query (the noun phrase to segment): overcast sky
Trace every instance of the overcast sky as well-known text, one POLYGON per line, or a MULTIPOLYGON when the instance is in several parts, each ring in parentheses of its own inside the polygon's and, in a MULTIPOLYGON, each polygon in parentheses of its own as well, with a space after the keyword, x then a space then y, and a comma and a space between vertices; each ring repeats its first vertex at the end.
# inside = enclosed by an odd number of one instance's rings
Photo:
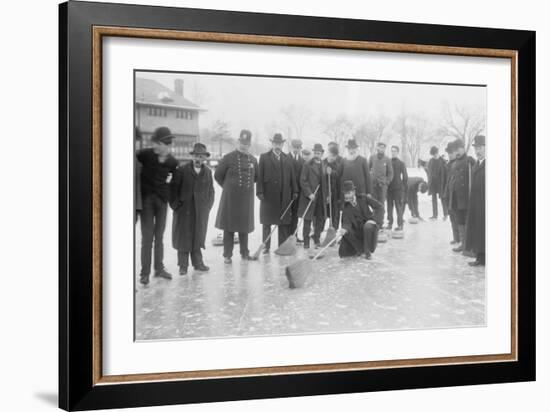
POLYGON ((486 87, 376 82, 282 78, 174 73, 138 72, 136 76, 156 80, 172 90, 176 78, 184 79, 184 96, 192 101, 201 105, 206 111, 200 114, 200 128, 209 127, 216 119, 229 122, 232 134, 236 136, 241 128, 251 129, 259 139, 267 139, 267 125, 275 123, 281 119, 281 108, 292 104, 307 107, 313 112, 314 122, 319 126, 311 128, 304 140, 321 140, 317 134, 322 133, 321 123, 335 118, 342 113, 354 119, 370 114, 382 113, 390 117, 394 117, 403 110, 421 114, 435 122, 440 118, 442 102, 447 101, 453 104, 470 106, 485 111, 486 99, 486 87))

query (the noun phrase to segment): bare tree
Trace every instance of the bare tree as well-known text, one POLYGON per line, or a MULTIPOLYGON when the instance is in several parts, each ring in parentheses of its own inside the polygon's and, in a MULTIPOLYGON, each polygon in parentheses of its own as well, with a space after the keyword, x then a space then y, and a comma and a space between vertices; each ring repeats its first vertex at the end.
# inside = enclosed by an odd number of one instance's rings
POLYGON ((311 110, 305 106, 297 106, 293 104, 280 109, 285 125, 283 129, 288 133, 288 137, 291 138, 303 139, 306 130, 311 124, 313 114, 311 110))
POLYGON ((486 121, 484 111, 480 107, 466 106, 464 105, 460 106, 456 104, 451 107, 450 103, 446 101, 442 103, 442 124, 437 130, 437 136, 444 139, 450 136, 454 138, 464 140, 466 151, 468 151, 475 136, 481 133, 485 130, 486 121))
POLYGON ((404 111, 395 119, 393 127, 399 137, 402 148, 403 161, 410 167, 414 167, 418 162, 423 145, 432 137, 430 134, 430 122, 423 116, 416 114, 410 114, 404 111))
POLYGON ((339 115, 337 118, 325 124, 323 133, 329 137, 329 139, 335 142, 339 145, 342 146, 347 140, 353 136, 353 123, 347 116, 343 115, 339 115))
POLYGON ((214 122, 212 126, 206 133, 210 139, 212 143, 218 142, 219 154, 220 158, 223 154, 223 143, 232 143, 232 141, 229 129, 230 128, 228 122, 219 119, 214 122))
POLYGON ((390 119, 384 115, 374 115, 368 117, 366 120, 359 124, 353 133, 353 137, 357 140, 358 144, 363 148, 363 154, 366 156, 373 153, 378 142, 381 141, 390 122, 390 119))

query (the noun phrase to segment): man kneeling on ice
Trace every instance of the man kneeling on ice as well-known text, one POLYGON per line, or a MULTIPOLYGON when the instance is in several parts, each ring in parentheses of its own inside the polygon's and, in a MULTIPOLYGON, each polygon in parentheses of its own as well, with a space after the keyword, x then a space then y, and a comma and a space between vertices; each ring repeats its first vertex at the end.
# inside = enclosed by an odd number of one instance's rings
POLYGON ((365 195, 357 197, 353 181, 349 180, 343 182, 344 204, 342 215, 342 227, 339 234, 343 235, 339 249, 339 257, 359 256, 363 255, 367 259, 371 260, 371 254, 376 250, 379 229, 382 224, 379 212, 383 205, 370 195, 365 195))

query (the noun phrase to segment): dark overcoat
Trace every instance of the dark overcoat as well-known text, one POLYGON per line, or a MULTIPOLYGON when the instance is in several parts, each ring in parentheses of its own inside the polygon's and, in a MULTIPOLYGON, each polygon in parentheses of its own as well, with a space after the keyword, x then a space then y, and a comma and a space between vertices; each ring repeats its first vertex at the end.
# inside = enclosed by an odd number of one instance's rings
POLYGON ((316 208, 317 202, 323 202, 323 217, 326 218, 326 199, 328 195, 328 191, 325 167, 321 161, 320 170, 315 164, 315 160, 312 159, 304 164, 300 178, 300 192, 299 201, 298 216, 302 217, 306 220, 312 220, 316 208), (314 201, 307 211, 306 215, 304 217, 303 215, 308 205, 310 200, 308 196, 314 192, 319 185, 319 188, 314 201))
POLYGON ((478 253, 485 253, 485 161, 474 167, 472 173, 472 182, 468 210, 466 227, 465 250, 472 250, 478 253))
POLYGON ((250 233, 254 231, 254 185, 257 180, 258 172, 258 163, 255 157, 249 154, 234 150, 223 157, 220 161, 214 173, 214 178, 223 189, 218 209, 215 226, 219 229, 231 232, 250 233))
MULTIPOLYGON (((367 159, 359 155, 355 159, 351 160, 347 158, 344 158, 343 163, 341 181, 343 182, 349 180, 353 181, 356 188, 356 194, 367 194, 372 193, 372 185, 368 162, 367 159)), ((343 201, 343 194, 341 198, 343 201)))
POLYGON ((300 154, 296 159, 292 153, 290 153, 286 156, 288 156, 292 165, 292 166, 298 187, 299 188, 301 172, 304 164, 305 160, 300 154))
POLYGON ((465 154, 460 157, 457 156, 451 167, 450 173, 451 175, 449 179, 449 208, 453 210, 467 210, 468 206, 471 168, 475 163, 474 159, 465 154))
POLYGON ((170 205, 173 210, 172 239, 173 247, 178 250, 182 250, 188 252, 202 248, 204 249, 210 211, 214 201, 214 193, 212 173, 208 166, 203 165, 198 175, 193 167, 193 163, 191 162, 177 169, 170 184, 171 193, 170 196, 170 205))
POLYGON ((391 160, 393 172, 393 177, 388 187, 388 192, 392 192, 396 196, 405 192, 407 187, 408 177, 407 169, 405 163, 401 159, 397 158, 392 158, 391 160))
POLYGON ((280 218, 283 212, 289 204, 294 194, 298 194, 299 191, 293 166, 289 157, 282 152, 278 161, 276 156, 272 150, 268 152, 260 155, 256 191, 257 196, 263 195, 263 199, 260 204, 260 223, 267 225, 285 225, 290 224, 292 214, 290 208, 281 221, 280 218))
POLYGON ((363 228, 364 224, 369 220, 375 221, 380 228, 381 222, 377 221, 378 211, 382 209, 383 205, 371 196, 363 196, 357 199, 357 205, 355 206, 348 202, 345 202, 342 213, 342 228, 348 232, 343 236, 339 249, 339 254, 341 257, 358 255, 362 253, 364 249, 363 228))
POLYGON ((443 193, 441 196, 441 198, 448 202, 450 197, 450 185, 449 185, 451 177, 451 170, 453 165, 455 161, 455 159, 454 158, 445 163, 446 174, 445 177, 446 177, 444 186, 443 193))
POLYGON ((445 185, 446 179, 446 173, 445 160, 440 157, 436 158, 431 158, 428 163, 427 169, 428 181, 428 192, 430 195, 437 194, 441 197, 443 193, 445 185))

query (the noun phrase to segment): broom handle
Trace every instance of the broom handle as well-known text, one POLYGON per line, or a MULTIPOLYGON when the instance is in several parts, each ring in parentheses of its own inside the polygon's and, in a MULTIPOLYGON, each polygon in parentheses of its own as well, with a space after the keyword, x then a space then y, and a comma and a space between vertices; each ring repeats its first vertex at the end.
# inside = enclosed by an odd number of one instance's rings
MULTIPOLYGON (((274 227, 271 231, 268 237, 263 241, 261 246, 265 246, 266 242, 267 243, 274 233, 275 230, 277 229, 278 225, 274 225, 274 227)), ((291 199, 290 203, 288 205, 281 216, 279 220, 282 220, 290 208, 293 203, 295 199, 291 199)))
POLYGON ((315 255, 314 256, 312 259, 313 260, 317 259, 322 253, 336 241, 340 239, 342 236, 343 235, 339 235, 337 236, 336 236, 326 245, 315 255))
POLYGON ((329 173, 328 176, 328 183, 329 201, 329 211, 330 223, 329 227, 333 227, 332 220, 332 199, 331 194, 332 196, 331 187, 331 173, 329 173))
MULTIPOLYGON (((314 199, 310 199, 310 200, 302 216, 301 215, 301 219, 303 219, 309 209, 315 198, 314 199)), ((296 236, 296 235, 298 232, 299 226, 298 228, 298 224, 297 227, 295 231, 292 236, 296 236)), ((320 183, 313 194, 316 195, 318 190, 320 186, 320 183)))

